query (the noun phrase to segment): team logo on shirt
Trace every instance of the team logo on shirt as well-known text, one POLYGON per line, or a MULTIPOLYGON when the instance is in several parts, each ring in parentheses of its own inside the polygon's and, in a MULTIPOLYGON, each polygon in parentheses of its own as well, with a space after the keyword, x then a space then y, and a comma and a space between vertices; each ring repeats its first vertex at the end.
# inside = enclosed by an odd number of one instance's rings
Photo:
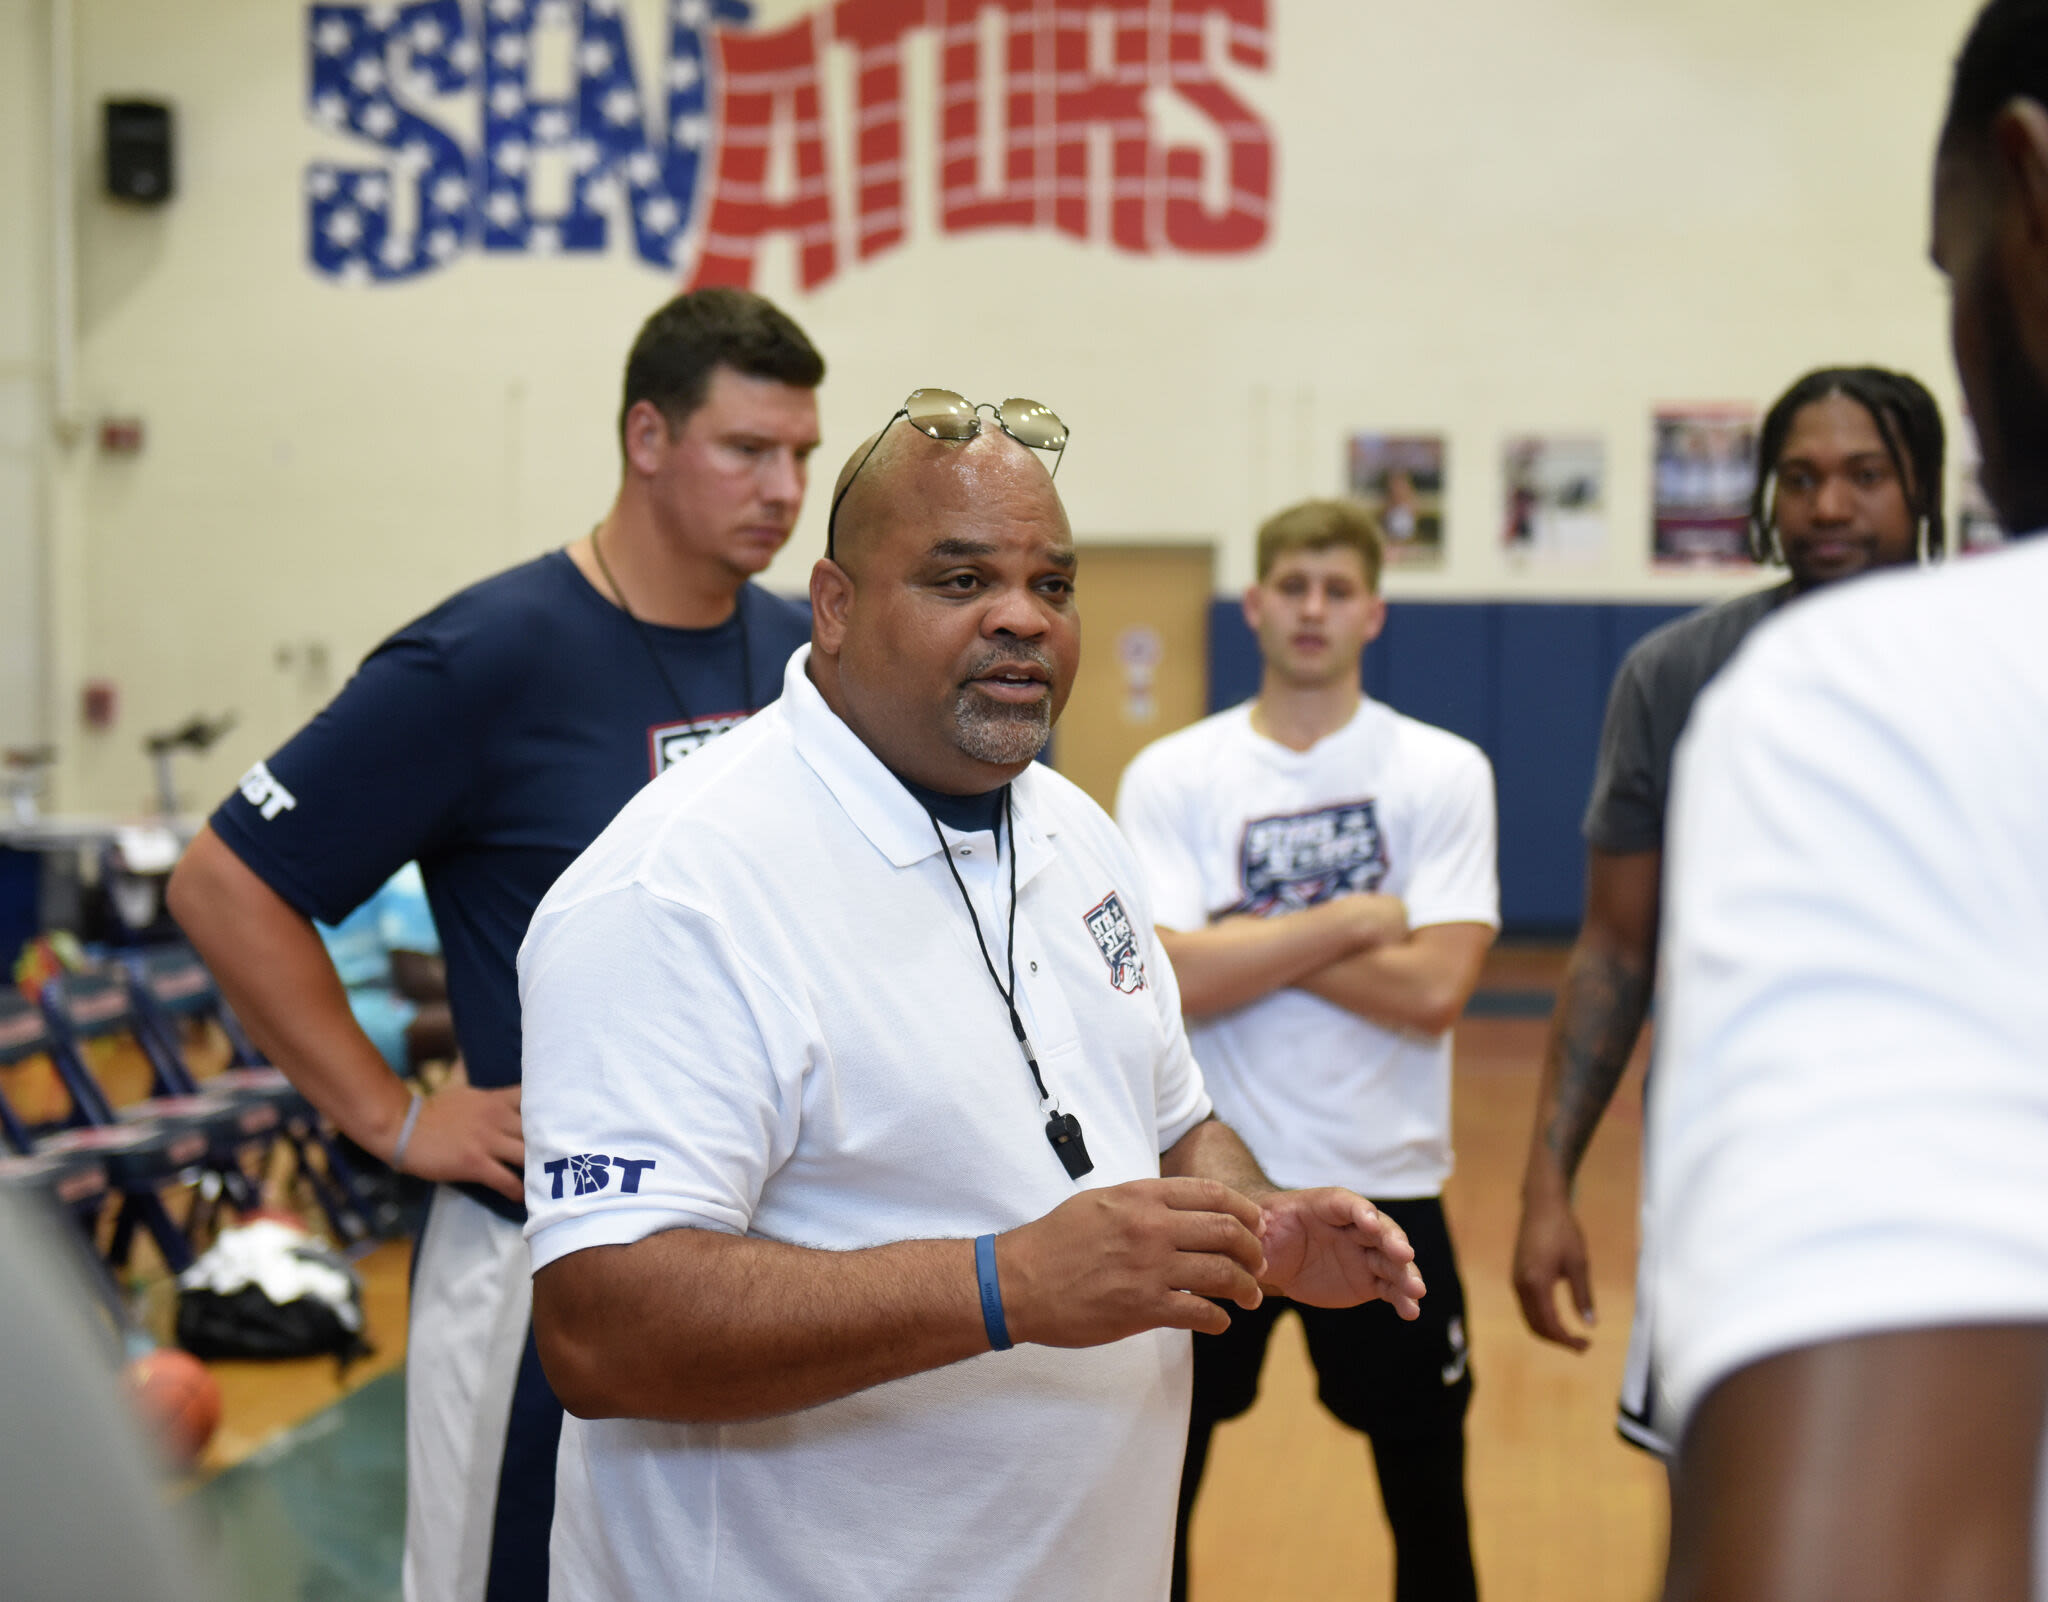
POLYGON ((1389 858, 1374 799, 1342 803, 1308 812, 1250 820, 1245 828, 1241 850, 1242 900, 1228 912, 1261 915, 1296 911, 1348 893, 1376 892, 1388 874, 1389 858))
POLYGON ((552 1178, 551 1198, 558 1200, 565 1196, 565 1183, 573 1183, 573 1194, 578 1197, 599 1193, 608 1190, 615 1171, 620 1181, 619 1192, 626 1195, 638 1194, 642 1175, 656 1165, 655 1159, 635 1159, 597 1154, 578 1154, 544 1163, 542 1170, 552 1178))
POLYGON ((650 755, 650 776, 655 777, 720 736, 740 726, 751 715, 746 712, 729 712, 708 717, 654 726, 649 729, 650 755))
POLYGON ((1112 892, 1084 915, 1084 920, 1109 968, 1113 986, 1121 993, 1133 994, 1146 987, 1146 976, 1131 923, 1116 892, 1112 892))

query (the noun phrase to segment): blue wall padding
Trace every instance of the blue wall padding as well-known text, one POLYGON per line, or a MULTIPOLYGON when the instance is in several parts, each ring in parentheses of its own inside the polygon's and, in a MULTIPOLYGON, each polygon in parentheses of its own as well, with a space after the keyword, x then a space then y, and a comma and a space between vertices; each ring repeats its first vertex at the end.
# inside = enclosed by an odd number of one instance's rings
POLYGON ((1577 832, 1598 750, 1600 720, 1609 678, 1603 608, 1577 605, 1528 605, 1504 609, 1500 619, 1502 661, 1510 666, 1498 678, 1499 731, 1493 752, 1499 793, 1503 925, 1517 928, 1566 925, 1576 922, 1582 902, 1584 850, 1577 832))
POLYGON ((1499 738, 1501 626, 1499 607, 1433 604, 1391 607, 1382 637, 1367 652, 1368 663, 1377 656, 1383 669, 1380 686, 1368 692, 1410 716, 1454 732, 1491 752, 1499 738))
MULTIPOLYGON (((1208 634, 1209 648, 1208 709, 1211 714, 1254 696, 1259 688, 1261 663, 1256 640, 1245 620, 1239 599, 1220 597, 1212 601, 1208 634)), ((1377 696, 1368 670, 1367 693, 1377 696)))
MULTIPOLYGON (((1623 656, 1645 633, 1693 608, 1628 604, 1402 602, 1393 604, 1383 636, 1364 656, 1366 692, 1409 715, 1449 729, 1479 744, 1494 764, 1500 813, 1500 869, 1504 925, 1514 933, 1569 933, 1580 920, 1585 850, 1577 829, 1591 783, 1608 688, 1623 656)), ((1260 672, 1257 648, 1235 599, 1219 599, 1211 606, 1209 707, 1214 712, 1256 693, 1260 672)))

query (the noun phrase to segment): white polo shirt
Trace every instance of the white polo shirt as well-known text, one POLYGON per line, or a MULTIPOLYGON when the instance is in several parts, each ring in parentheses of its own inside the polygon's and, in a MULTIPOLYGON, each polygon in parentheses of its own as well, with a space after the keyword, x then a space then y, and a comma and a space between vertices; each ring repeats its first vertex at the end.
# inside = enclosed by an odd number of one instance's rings
MULTIPOLYGON (((834 1250, 1006 1230, 1047 1213, 1081 1189, 1158 1176, 1160 1154, 1210 1112, 1135 863, 1108 818, 1068 781, 1037 765, 1016 780, 1018 1001, 1050 1089, 1082 1122, 1095 1169, 1077 1186, 1044 1138, 1044 1113, 927 813, 827 706, 806 675, 808 647, 791 659, 782 698, 741 728, 651 783, 554 886, 535 915, 519 959, 524 1018, 528 1233, 536 1269, 577 1250, 691 1226, 834 1250)), ((1022 1347, 896 1381, 793 1415, 735 1426, 565 1420, 553 1545, 556 1602, 823 1597, 1163 1598, 1191 1372, 1188 1336, 1163 1330, 1087 1351, 1022 1347)), ((1004 970, 1010 860, 992 835, 945 832, 999 972, 1004 970)))
POLYGON ((1650 1224, 1660 1247, 1653 1287, 1658 1367, 1677 1415, 1688 1415, 1719 1380, 1774 1353, 1863 1334, 1914 1327, 2048 1320, 2048 691, 2048 535, 1934 571, 1870 577, 1808 600, 1762 628, 1702 700, 1679 752, 1667 878, 1659 1052, 1649 1123, 1650 1224))
MULTIPOLYGON (((1403 898, 1411 927, 1458 922, 1499 925, 1491 764, 1474 744, 1366 698, 1347 723, 1303 753, 1260 735, 1252 728, 1250 703, 1228 709, 1153 743, 1132 760, 1120 786, 1117 817, 1146 873, 1157 918, 1167 928, 1192 932, 1227 914, 1281 915, 1346 893, 1381 892, 1403 898)), ((1233 1012, 1195 1021, 1192 1044, 1221 1116, 1239 1132, 1269 1175, 1282 1186, 1346 1185, 1365 1195, 1398 1199, 1437 1196, 1451 1171, 1450 1038, 1385 1029, 1305 991, 1284 988, 1233 1012)))

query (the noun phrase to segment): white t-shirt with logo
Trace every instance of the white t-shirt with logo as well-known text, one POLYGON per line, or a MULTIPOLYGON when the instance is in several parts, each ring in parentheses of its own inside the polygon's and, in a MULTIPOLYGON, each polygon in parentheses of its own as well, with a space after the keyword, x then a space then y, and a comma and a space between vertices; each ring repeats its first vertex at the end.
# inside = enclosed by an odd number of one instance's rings
MULTIPOLYGON (((1004 1231, 1044 1215, 1082 1189, 1159 1175, 1159 1155, 1210 1112, 1136 865, 1108 818, 1060 775, 1035 766, 1015 781, 1017 1001, 1050 1089, 1081 1122, 1094 1172, 1071 1180, 1044 1135, 1046 1117, 927 813, 827 706, 806 676, 807 648, 796 655, 775 705, 649 785, 557 883, 536 914, 521 953, 529 1235, 536 1270, 571 1252, 689 1226, 832 1250, 1004 1231)), ((1133 1599, 1165 1596, 1190 1372, 1187 1334, 1161 1330, 1091 1350, 1020 1347, 892 1382, 796 1414, 737 1425, 565 1420, 553 1543, 556 1602, 748 1602, 792 1598, 1133 1599)), ((1006 970, 1010 853, 991 834, 945 833, 999 973, 1006 970)))
POLYGON ((1667 879, 1659 1053, 1650 1117, 1651 1224, 1660 1246, 1653 1290, 1658 1367, 1677 1415, 1688 1415, 1721 1378, 1779 1351, 1909 1327, 2048 1320, 2048 642, 2048 536, 1935 571, 1876 576, 1808 600, 1761 628, 1702 701, 1679 752, 1667 879))
MULTIPOLYGON (((1280 915, 1348 893, 1379 892, 1403 898, 1412 927, 1459 922, 1499 925, 1491 765, 1476 745, 1367 699, 1344 726, 1301 753, 1254 732, 1248 702, 1154 742, 1133 759, 1119 788, 1118 819, 1143 867, 1161 925, 1190 932, 1230 914, 1280 915)), ((1271 1177, 1282 1186, 1345 1185, 1371 1197, 1410 1198, 1438 1195, 1451 1170, 1450 1039, 1381 1027, 1304 991, 1284 988, 1233 1012, 1195 1021, 1189 1035, 1220 1115, 1238 1131, 1271 1177)))

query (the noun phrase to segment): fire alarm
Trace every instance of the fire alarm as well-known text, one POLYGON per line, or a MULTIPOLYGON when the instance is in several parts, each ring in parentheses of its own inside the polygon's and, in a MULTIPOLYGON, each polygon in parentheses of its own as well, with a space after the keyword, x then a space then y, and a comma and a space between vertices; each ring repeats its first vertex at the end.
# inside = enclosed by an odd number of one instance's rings
POLYGON ((113 727, 118 712, 118 691, 115 682, 105 679, 94 679, 86 682, 83 688, 81 709, 83 721, 89 729, 103 730, 113 727))
POLYGON ((99 449, 105 455, 137 455, 142 451, 144 440, 144 424, 140 418, 109 418, 102 419, 99 425, 99 449))

